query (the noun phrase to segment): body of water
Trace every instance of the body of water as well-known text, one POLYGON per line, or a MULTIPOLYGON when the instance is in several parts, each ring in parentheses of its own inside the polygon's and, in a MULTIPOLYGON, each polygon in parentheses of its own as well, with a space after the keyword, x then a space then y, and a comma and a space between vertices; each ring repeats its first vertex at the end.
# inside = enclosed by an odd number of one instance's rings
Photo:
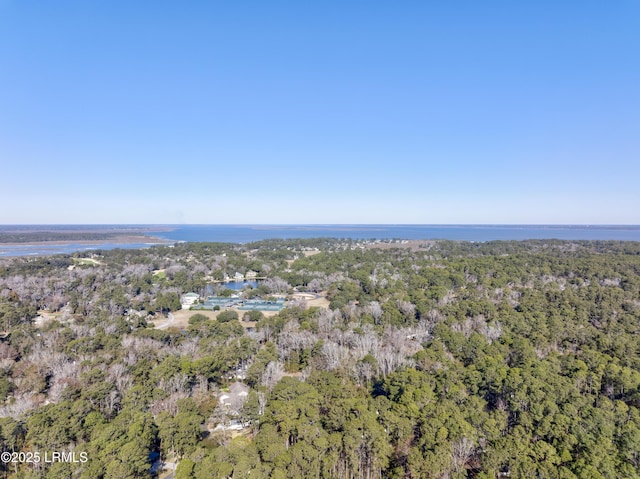
POLYGON ((238 291, 249 286, 253 288, 257 288, 259 282, 255 281, 229 281, 231 282, 218 283, 225 288, 231 290, 238 291))
MULTIPOLYGON (((499 240, 553 239, 570 240, 601 240, 640 241, 640 225, 636 226, 524 225, 181 225, 179 226, 163 226, 161 231, 148 233, 157 237, 174 242, 214 242, 245 243, 267 239, 315 238, 319 237, 364 239, 405 239, 409 240, 434 239, 458 240, 480 242, 499 240)), ((59 254, 98 249, 113 249, 117 248, 134 249, 148 247, 154 244, 151 236, 148 243, 118 243, 86 244, 81 242, 70 244, 40 244, 0 245, 0 256, 21 256, 59 254)))
POLYGON ((189 225, 176 227, 171 231, 158 233, 157 236, 172 241, 198 242, 205 241, 243 243, 268 239, 313 238, 323 237, 361 239, 406 239, 410 240, 431 239, 440 239, 474 241, 482 242, 496 240, 554 239, 573 240, 605 240, 640 241, 640 226, 582 226, 504 225, 329 225, 259 225, 255 226, 245 225, 189 225))

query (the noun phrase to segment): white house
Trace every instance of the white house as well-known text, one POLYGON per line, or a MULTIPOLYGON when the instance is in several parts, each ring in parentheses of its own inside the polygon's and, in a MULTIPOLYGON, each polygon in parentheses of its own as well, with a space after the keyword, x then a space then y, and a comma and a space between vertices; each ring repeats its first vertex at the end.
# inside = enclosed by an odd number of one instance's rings
POLYGON ((188 309, 200 299, 200 295, 196 293, 192 292, 191 292, 184 294, 181 298, 182 309, 188 309))
POLYGON ((252 280, 256 278, 258 273, 254 271, 250 270, 246 272, 245 276, 247 280, 252 280))

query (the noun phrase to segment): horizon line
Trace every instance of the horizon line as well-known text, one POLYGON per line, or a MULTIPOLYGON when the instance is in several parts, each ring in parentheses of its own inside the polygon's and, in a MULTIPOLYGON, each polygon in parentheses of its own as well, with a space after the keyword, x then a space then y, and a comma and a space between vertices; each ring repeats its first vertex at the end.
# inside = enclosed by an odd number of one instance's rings
POLYGON ((413 226, 436 227, 456 227, 461 226, 465 227, 478 226, 517 226, 540 227, 546 226, 613 227, 640 227, 640 223, 259 223, 254 223, 0 223, 0 227, 31 227, 54 226, 100 226, 113 227, 117 226, 124 227, 175 227, 198 226, 234 226, 238 227, 247 226, 322 226, 326 227, 341 226, 413 226))

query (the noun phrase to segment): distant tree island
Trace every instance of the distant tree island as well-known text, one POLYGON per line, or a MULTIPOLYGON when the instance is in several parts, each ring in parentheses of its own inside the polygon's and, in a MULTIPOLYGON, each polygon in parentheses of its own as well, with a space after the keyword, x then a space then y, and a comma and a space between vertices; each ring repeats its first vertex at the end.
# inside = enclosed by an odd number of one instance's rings
POLYGON ((0 244, 50 243, 55 242, 63 243, 68 242, 116 242, 125 244, 143 241, 151 238, 153 233, 170 230, 170 228, 143 226, 115 225, 0 225, 0 244))

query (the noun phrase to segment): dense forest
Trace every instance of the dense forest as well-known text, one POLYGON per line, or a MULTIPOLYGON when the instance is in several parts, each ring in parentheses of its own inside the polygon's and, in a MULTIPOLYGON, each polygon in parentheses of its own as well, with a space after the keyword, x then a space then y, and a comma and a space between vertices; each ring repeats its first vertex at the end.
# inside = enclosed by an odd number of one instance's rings
POLYGON ((251 244, 191 243, 137 250, 118 250, 0 260, 0 448, 13 459, 0 462, 0 473, 7 478, 48 478, 117 479, 164 476, 161 464, 176 465, 176 479, 251 478, 640 478, 640 243, 544 241, 471 243, 459 242, 372 242, 320 239, 257 242, 251 244), (179 309, 183 293, 224 294, 223 275, 249 271, 267 278, 246 295, 288 296, 287 306, 277 314, 220 312, 214 318, 194 311, 186 327, 158 328, 158 321, 179 309), (75 454, 74 461, 27 461, 52 450, 75 454), (326 300, 327 307, 314 305, 294 292, 326 300))

